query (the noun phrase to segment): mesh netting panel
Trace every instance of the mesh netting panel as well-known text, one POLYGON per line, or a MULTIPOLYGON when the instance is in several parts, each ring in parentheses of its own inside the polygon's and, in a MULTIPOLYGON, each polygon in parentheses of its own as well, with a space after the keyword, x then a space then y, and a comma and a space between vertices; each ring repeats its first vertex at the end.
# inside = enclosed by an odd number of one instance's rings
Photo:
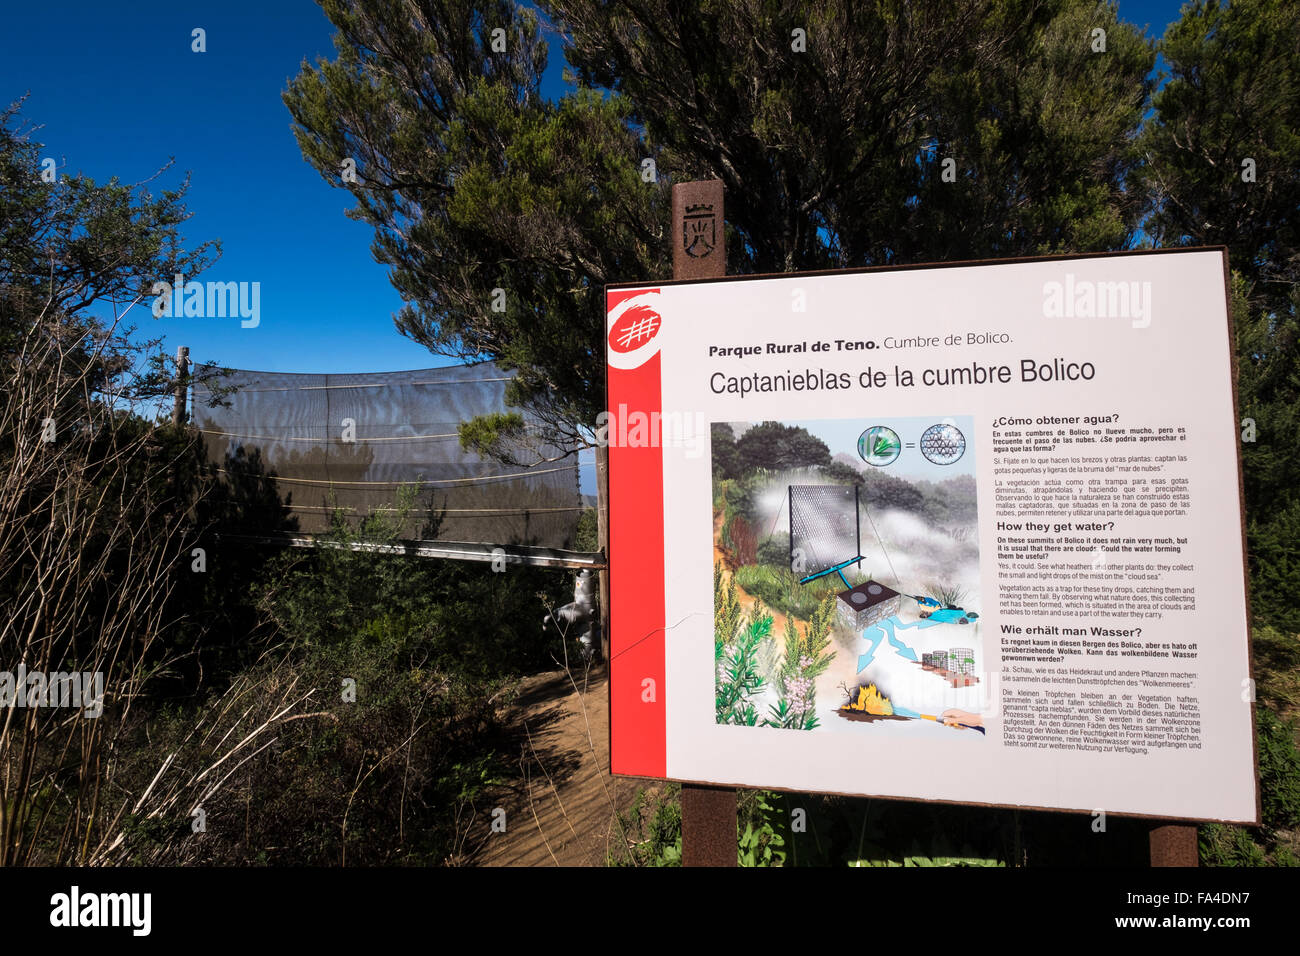
POLYGON ((483 460, 460 447, 456 426, 476 416, 506 410, 503 393, 510 376, 491 363, 401 372, 314 375, 237 370, 217 381, 237 388, 226 408, 208 408, 209 389, 194 385, 194 421, 204 436, 209 456, 227 476, 268 474, 301 532, 327 531, 335 507, 354 519, 377 513, 391 514, 400 485, 420 482, 419 504, 403 528, 403 536, 453 541, 571 548, 582 503, 579 493, 577 455, 546 463, 561 452, 548 446, 515 452, 521 461, 539 462, 530 469, 483 460), (430 507, 435 515, 433 526, 427 526, 430 507))
POLYGON ((858 514, 855 486, 834 485, 790 485, 789 490, 791 553, 796 561, 802 555, 802 573, 812 575, 859 555, 858 514))

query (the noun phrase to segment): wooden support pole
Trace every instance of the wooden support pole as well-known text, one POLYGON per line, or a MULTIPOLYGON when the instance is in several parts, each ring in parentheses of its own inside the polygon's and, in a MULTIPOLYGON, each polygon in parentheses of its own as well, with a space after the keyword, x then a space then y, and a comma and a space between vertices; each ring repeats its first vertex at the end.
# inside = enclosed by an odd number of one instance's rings
POLYGON ((1198 867, 1199 861, 1197 827, 1190 825, 1156 825, 1151 828, 1149 838, 1151 867, 1198 867))
MULTIPOLYGON (((675 279, 717 278, 725 276, 724 189, 721 180, 676 183, 672 189, 673 274, 675 279)), ((683 784, 681 792, 683 847, 683 866, 737 866, 736 789, 683 784)))
POLYGON ((178 346, 176 356, 176 382, 174 390, 174 405, 172 415, 172 424, 178 426, 184 424, 186 420, 186 414, 189 362, 189 348, 185 346, 178 346))
POLYGON ((595 448, 597 492, 598 549, 603 553, 606 566, 598 572, 598 640, 601 659, 608 663, 610 658, 609 597, 609 500, 608 477, 608 445, 599 445, 595 448))

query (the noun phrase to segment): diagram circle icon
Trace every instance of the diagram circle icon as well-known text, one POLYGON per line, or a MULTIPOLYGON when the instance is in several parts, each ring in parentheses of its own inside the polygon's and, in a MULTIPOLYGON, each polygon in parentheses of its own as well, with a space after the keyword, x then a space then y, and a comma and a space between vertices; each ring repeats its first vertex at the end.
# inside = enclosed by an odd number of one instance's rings
POLYGON ((903 447, 896 432, 887 426, 872 426, 862 433, 858 441, 858 449, 860 456, 866 463, 878 467, 885 467, 897 459, 903 447))
POLYGON ((952 424, 941 423, 933 425, 926 429, 921 438, 920 447, 925 458, 934 464, 943 465, 950 465, 961 459, 966 450, 966 440, 962 432, 952 424))

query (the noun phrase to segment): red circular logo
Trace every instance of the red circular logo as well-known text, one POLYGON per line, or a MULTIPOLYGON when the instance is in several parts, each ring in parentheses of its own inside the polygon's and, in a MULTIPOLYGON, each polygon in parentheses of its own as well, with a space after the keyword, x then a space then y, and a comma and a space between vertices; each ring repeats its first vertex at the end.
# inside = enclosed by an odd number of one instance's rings
POLYGON ((663 321, 658 313, 647 305, 637 305, 627 309, 610 330, 608 337, 608 343, 611 350, 621 353, 634 352, 655 337, 663 321))

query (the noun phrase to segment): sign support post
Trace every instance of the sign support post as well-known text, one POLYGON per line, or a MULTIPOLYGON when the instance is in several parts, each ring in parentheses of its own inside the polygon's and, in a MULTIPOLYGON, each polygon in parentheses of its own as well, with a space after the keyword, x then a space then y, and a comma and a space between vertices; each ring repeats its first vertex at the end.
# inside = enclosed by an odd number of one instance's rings
POLYGON ((1152 867, 1197 867, 1199 863, 1197 828, 1192 825, 1154 825, 1150 831, 1150 863, 1152 867))
MULTIPOLYGON (((673 279, 718 278, 726 275, 723 208, 724 188, 720 179, 673 184, 672 192, 673 279)), ((683 784, 681 789, 683 866, 736 866, 736 789, 683 784)))

